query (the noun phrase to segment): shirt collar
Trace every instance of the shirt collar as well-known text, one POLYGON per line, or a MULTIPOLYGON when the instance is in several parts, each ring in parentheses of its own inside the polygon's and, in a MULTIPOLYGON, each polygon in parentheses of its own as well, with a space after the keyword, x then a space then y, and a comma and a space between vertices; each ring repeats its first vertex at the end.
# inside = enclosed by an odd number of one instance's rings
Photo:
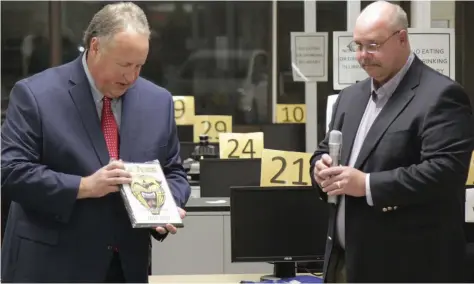
POLYGON ((383 85, 377 89, 375 89, 373 78, 371 81, 371 91, 374 92, 374 90, 377 97, 377 101, 383 98, 387 98, 388 99, 395 91, 410 67, 414 59, 414 54, 410 52, 410 55, 407 60, 407 61, 404 66, 400 69, 398 73, 387 82, 383 85))
POLYGON ((87 50, 83 53, 82 60, 82 62, 84 70, 86 74, 86 76, 91 87, 91 91, 95 102, 100 102, 103 98, 104 97, 103 95, 97 88, 88 67, 86 60, 87 50))

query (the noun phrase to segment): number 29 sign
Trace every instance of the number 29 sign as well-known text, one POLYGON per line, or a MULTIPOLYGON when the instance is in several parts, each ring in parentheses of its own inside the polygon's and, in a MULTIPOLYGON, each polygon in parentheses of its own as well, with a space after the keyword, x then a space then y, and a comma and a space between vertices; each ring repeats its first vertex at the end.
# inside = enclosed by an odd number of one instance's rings
POLYGON ((210 143, 215 143, 219 141, 219 133, 232 132, 232 116, 208 115, 199 115, 195 117, 193 126, 194 138, 194 142, 199 142, 199 135, 208 135, 210 143))

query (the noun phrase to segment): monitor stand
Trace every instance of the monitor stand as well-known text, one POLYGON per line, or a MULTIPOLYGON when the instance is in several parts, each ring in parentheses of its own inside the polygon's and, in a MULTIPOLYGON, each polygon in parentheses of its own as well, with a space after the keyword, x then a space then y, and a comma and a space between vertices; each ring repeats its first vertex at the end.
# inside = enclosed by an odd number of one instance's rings
POLYGON ((274 265, 274 270, 273 275, 266 275, 261 277, 259 281, 274 280, 278 280, 295 277, 296 275, 296 263, 294 262, 275 262, 274 265))

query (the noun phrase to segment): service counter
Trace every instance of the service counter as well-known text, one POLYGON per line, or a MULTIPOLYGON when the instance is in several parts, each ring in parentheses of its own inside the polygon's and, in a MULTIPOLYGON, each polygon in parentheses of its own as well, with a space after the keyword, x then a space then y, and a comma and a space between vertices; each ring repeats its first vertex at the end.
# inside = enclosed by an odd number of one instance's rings
POLYGON ((193 193, 186 206, 187 215, 184 221, 184 227, 179 230, 177 234, 168 236, 163 242, 159 242, 153 239, 152 256, 152 275, 183 275, 206 274, 269 274, 273 272, 273 265, 266 263, 231 263, 231 256, 230 209, 229 198, 195 198, 198 194, 198 188, 194 188, 193 193))

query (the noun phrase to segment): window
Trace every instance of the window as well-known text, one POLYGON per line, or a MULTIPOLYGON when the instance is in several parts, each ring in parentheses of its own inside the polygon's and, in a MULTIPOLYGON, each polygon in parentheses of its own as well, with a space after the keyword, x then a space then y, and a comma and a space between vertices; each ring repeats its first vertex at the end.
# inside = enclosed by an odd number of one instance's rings
POLYGON ((48 60, 50 55, 49 40, 48 2, 34 1, 24 1, 20 2, 8 1, 1 4, 1 16, 2 20, 1 31, 2 58, 1 63, 1 90, 2 122, 3 122, 6 109, 8 105, 10 91, 16 82, 25 77, 41 71, 49 67, 50 65, 48 60), (27 21, 18 19, 29 19, 27 21))
MULTIPOLYGON (((139 1, 134 2, 141 7, 147 15, 152 31, 148 60, 142 70, 142 76, 166 88, 174 95, 195 96, 196 115, 232 115, 234 124, 260 124, 269 121, 270 116, 268 100, 271 92, 267 81, 270 77, 270 67, 268 59, 271 58, 271 2, 220 1, 210 2, 198 1, 192 2, 170 1, 139 1)), ((82 35, 93 15, 105 4, 101 1, 85 2, 75 2, 67 1, 61 3, 64 28, 68 33, 68 38, 74 41, 72 52, 81 42, 82 35)), ((64 61, 71 60, 67 56, 64 61)))
POLYGON ((291 49, 291 32, 300 32, 304 31, 304 1, 277 1, 277 11, 278 15, 277 20, 277 29, 278 39, 277 48, 278 52, 277 65, 278 66, 277 83, 278 88, 277 95, 277 104, 305 104, 305 82, 294 82, 292 74, 291 49))

